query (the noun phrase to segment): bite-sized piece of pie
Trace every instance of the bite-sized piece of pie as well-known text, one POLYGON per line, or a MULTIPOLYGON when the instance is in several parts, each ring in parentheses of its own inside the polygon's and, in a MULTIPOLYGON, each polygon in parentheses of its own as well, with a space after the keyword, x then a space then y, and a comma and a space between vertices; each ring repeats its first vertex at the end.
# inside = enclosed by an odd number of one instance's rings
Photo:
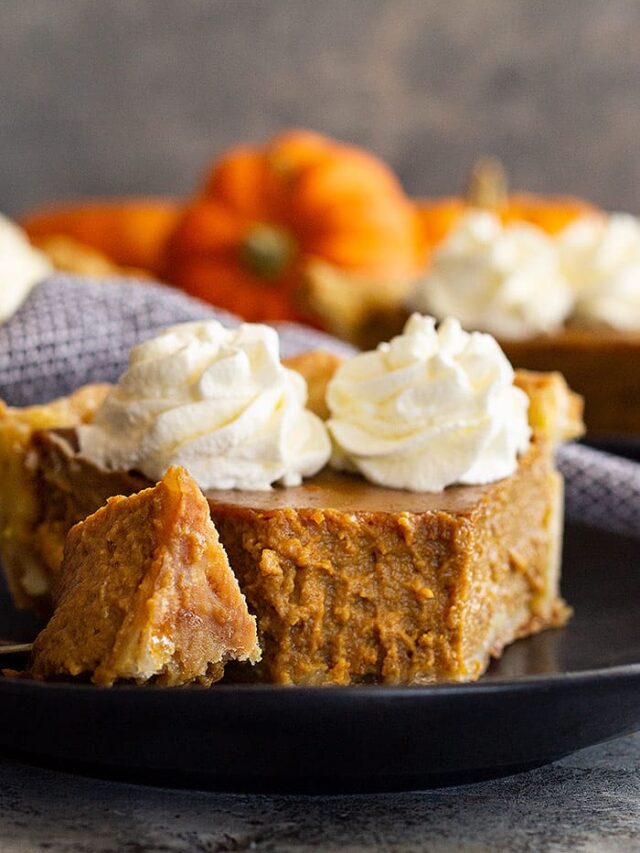
MULTIPOLYGON (((105 383, 82 387, 69 396, 45 404, 20 408, 8 407, 0 400, 0 557, 14 602, 20 607, 27 607, 49 598, 49 580, 43 568, 40 545, 34 539, 35 526, 42 510, 38 495, 37 474, 38 458, 30 447, 34 432, 42 429, 73 427, 91 418, 110 389, 105 383)), ((56 558, 59 565, 61 554, 56 558)))
POLYGON ((251 616, 212 522, 207 503, 198 486, 184 469, 171 468, 157 485, 128 497, 117 496, 70 530, 66 539, 63 560, 54 590, 55 609, 51 619, 34 643, 30 672, 34 677, 48 679, 86 676, 99 685, 109 686, 118 681, 150 682, 172 686, 196 682, 207 685, 221 678, 227 659, 256 662, 260 658, 255 619, 251 616))

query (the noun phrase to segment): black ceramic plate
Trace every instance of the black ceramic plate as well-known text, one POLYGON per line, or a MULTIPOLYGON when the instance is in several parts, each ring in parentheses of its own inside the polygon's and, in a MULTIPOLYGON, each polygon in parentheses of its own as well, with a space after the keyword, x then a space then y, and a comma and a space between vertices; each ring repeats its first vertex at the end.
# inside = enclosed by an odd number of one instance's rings
MULTIPOLYGON (((418 788, 507 774, 549 762, 578 749, 640 728, 640 541, 579 527, 568 527, 565 546, 564 591, 576 614, 568 627, 515 643, 482 680, 475 684, 425 687, 287 688, 267 686, 217 686, 209 690, 120 687, 112 689, 0 679, 0 751, 28 760, 86 772, 154 782, 234 790, 384 790, 418 788)), ((11 613, 5 594, 0 611, 1 634, 23 640, 34 625, 11 613)))

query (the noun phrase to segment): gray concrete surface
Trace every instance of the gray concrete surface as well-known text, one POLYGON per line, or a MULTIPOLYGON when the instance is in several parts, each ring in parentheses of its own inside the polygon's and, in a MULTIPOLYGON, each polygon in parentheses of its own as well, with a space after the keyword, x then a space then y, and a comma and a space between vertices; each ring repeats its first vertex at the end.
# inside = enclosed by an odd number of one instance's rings
POLYGON ((324 851, 428 851, 434 853, 509 851, 516 853, 630 853, 640 850, 640 733, 584 751, 548 767, 514 777, 457 788, 400 794, 323 797, 232 795, 151 788, 90 779, 24 766, 0 759, 0 850, 4 853, 36 851, 87 853, 174 853, 254 850, 290 853, 312 849, 324 851))
POLYGON ((373 148, 395 166, 410 191, 416 194, 451 192, 458 188, 471 161, 480 153, 494 153, 507 161, 517 185, 537 190, 580 193, 608 207, 640 212, 640 61, 640 3, 633 0, 304 0, 0 0, 0 208, 13 213, 47 199, 72 195, 189 191, 212 156, 238 139, 260 139, 288 125, 309 126, 373 148))

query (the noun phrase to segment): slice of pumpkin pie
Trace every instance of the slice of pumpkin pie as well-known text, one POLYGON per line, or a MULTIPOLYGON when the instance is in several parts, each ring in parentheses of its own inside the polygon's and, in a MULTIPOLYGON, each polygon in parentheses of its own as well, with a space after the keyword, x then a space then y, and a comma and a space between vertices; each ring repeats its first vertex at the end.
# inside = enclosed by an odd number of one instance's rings
POLYGON ((181 464, 189 468, 206 496, 210 514, 257 624, 263 658, 255 668, 243 667, 243 675, 281 684, 426 683, 475 680, 508 643, 543 629, 563 625, 569 614, 559 589, 563 510, 562 480, 552 460, 557 444, 581 434, 581 403, 558 374, 514 373, 493 339, 464 333, 454 321, 437 328, 428 318, 415 317, 398 339, 340 365, 325 357, 307 356, 303 371, 309 379, 311 398, 323 403, 333 441, 331 465, 322 467, 323 445, 317 421, 301 414, 304 395, 290 375, 281 373, 269 335, 251 327, 235 340, 208 328, 184 327, 132 354, 130 369, 89 424, 66 430, 44 430, 33 436, 40 512, 33 528, 49 581, 57 600, 60 544, 68 528, 96 510, 108 495, 136 493, 156 479, 156 465, 181 464))
POLYGON ((164 685, 178 685, 194 682, 209 684, 221 678, 226 660, 256 661, 260 658, 255 619, 251 616, 209 514, 209 506, 197 485, 184 469, 171 468, 157 485, 127 497, 111 497, 105 506, 72 528, 66 538, 63 561, 54 592, 55 610, 50 621, 34 643, 31 671, 36 678, 89 676, 98 685, 111 686, 115 681, 152 682, 164 685))

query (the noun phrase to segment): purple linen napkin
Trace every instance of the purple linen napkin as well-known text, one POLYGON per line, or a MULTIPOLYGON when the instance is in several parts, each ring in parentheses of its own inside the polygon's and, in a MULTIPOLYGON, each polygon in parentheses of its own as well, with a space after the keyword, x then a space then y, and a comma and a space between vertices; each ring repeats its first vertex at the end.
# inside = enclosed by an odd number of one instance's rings
MULTIPOLYGON (((230 326, 239 324, 238 318, 163 285, 123 279, 100 280, 56 274, 36 287, 19 311, 0 327, 0 396, 11 405, 25 405, 67 394, 82 384, 99 381, 115 381, 125 369, 129 350, 134 344, 151 337, 169 324, 214 318, 230 326)), ((558 464, 566 480, 566 517, 618 532, 640 537, 640 464, 578 445, 566 445, 558 451, 558 464)), ((350 346, 321 332, 291 323, 275 324, 280 334, 282 355, 286 357, 311 349, 322 348, 344 355, 355 352, 350 346)))
POLYGON ((567 444, 558 449, 557 460, 558 466, 565 479, 566 513, 568 518, 627 535, 640 536, 640 464, 633 461, 577 444, 567 444))
MULTIPOLYGON (((239 325, 238 318, 167 286, 128 279, 86 279, 78 276, 55 275, 37 286, 17 313, 0 327, 0 397, 9 404, 22 406, 68 394, 80 385, 101 381, 114 382, 126 368, 129 350, 137 343, 154 336, 167 325, 196 320, 217 319, 228 326, 239 325)), ((310 349, 325 348, 347 355, 355 352, 350 346, 320 332, 290 323, 275 324, 280 333, 282 356, 288 357, 310 349)))

